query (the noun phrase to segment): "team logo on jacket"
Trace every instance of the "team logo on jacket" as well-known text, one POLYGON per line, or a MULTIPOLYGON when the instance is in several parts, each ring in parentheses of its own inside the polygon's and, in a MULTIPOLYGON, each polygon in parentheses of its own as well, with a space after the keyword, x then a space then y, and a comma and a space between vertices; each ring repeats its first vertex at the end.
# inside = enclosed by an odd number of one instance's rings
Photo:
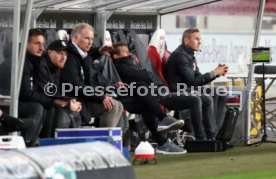
POLYGON ((65 48, 66 47, 66 43, 63 41, 62 40, 62 44, 65 48))

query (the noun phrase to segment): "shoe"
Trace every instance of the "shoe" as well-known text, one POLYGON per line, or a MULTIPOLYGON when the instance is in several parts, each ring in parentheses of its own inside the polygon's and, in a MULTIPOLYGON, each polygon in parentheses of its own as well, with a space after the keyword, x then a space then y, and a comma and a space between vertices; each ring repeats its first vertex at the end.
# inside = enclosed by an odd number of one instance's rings
POLYGON ((168 117, 168 116, 166 117, 159 123, 157 131, 161 133, 166 133, 172 130, 175 130, 183 127, 184 125, 184 121, 182 120, 176 120, 176 119, 172 117, 168 117))
POLYGON ((161 154, 184 154, 188 152, 184 149, 180 147, 179 147, 172 142, 168 140, 166 140, 168 141, 161 146, 158 146, 156 149, 156 153, 161 154))
POLYGON ((2 123, 4 129, 10 132, 19 131, 26 128, 26 125, 23 120, 9 116, 9 115, 4 114, 2 118, 1 124, 2 123))

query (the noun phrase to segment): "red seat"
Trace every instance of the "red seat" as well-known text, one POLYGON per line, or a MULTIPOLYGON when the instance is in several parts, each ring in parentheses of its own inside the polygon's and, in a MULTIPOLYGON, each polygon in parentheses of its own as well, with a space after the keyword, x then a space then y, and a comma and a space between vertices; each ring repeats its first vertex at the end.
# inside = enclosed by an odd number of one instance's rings
POLYGON ((147 51, 148 56, 150 59, 153 65, 157 71, 160 77, 165 84, 167 84, 167 83, 163 74, 163 67, 166 62, 169 55, 169 52, 166 51, 165 44, 165 31, 162 29, 157 29, 154 33, 150 41, 147 51), (164 61, 163 59, 164 57, 164 61))

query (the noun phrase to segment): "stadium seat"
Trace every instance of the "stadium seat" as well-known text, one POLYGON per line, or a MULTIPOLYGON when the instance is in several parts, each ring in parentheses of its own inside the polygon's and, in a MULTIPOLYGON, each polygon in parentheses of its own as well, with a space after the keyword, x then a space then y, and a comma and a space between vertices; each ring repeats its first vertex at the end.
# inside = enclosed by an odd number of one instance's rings
MULTIPOLYGON (((167 85, 167 83, 163 73, 163 68, 166 64, 171 53, 167 50, 166 46, 165 37, 165 33, 164 29, 157 29, 153 34, 149 43, 147 50, 148 57, 149 57, 155 69, 165 85, 167 85)), ((174 131, 172 131, 173 135, 172 140, 173 141, 179 145, 183 146, 187 137, 188 138, 194 139, 194 137, 186 132, 184 132, 180 135, 178 130, 174 131)), ((190 109, 186 109, 186 110, 179 111, 179 115, 183 120, 186 116, 190 115, 189 113, 190 109)), ((174 111, 169 111, 170 115, 172 116, 174 115, 174 111)))
POLYGON ((57 33, 60 40, 63 40, 67 42, 69 41, 70 37, 66 30, 61 30, 63 29, 59 30, 58 31, 57 33))
POLYGON ((166 53, 166 57, 168 57, 168 52, 166 52, 165 47, 165 33, 164 29, 157 29, 152 36, 152 37, 149 43, 147 51, 148 56, 150 59, 153 65, 157 71, 160 77, 165 84, 167 84, 164 76, 162 71, 163 69, 163 58, 165 55, 165 51, 166 53))

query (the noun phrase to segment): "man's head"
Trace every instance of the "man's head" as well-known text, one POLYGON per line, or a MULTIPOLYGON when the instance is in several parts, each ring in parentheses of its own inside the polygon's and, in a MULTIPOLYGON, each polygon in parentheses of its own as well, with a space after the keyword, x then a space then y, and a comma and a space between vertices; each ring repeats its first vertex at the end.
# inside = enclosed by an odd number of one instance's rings
POLYGON ((27 48, 27 51, 33 55, 40 57, 42 56, 44 49, 45 40, 44 38, 44 34, 41 30, 37 29, 30 29, 29 32, 27 48))
POLYGON ((182 41, 182 43, 187 47, 193 50, 194 51, 198 51, 201 44, 201 37, 200 33, 198 29, 188 29, 183 32, 182 41))
POLYGON ((49 44, 47 52, 50 59, 53 65, 57 67, 62 69, 64 66, 66 62, 67 58, 67 46, 65 42, 65 41, 60 40, 56 40, 49 44))
POLYGON ((113 44, 113 50, 111 52, 111 56, 114 60, 115 59, 126 57, 131 55, 130 54, 127 46, 124 42, 121 42, 113 44))
POLYGON ((74 42, 82 51, 87 52, 88 52, 93 44, 94 36, 94 30, 92 26, 86 23, 80 23, 75 25, 71 33, 71 38, 73 43, 74 42))

